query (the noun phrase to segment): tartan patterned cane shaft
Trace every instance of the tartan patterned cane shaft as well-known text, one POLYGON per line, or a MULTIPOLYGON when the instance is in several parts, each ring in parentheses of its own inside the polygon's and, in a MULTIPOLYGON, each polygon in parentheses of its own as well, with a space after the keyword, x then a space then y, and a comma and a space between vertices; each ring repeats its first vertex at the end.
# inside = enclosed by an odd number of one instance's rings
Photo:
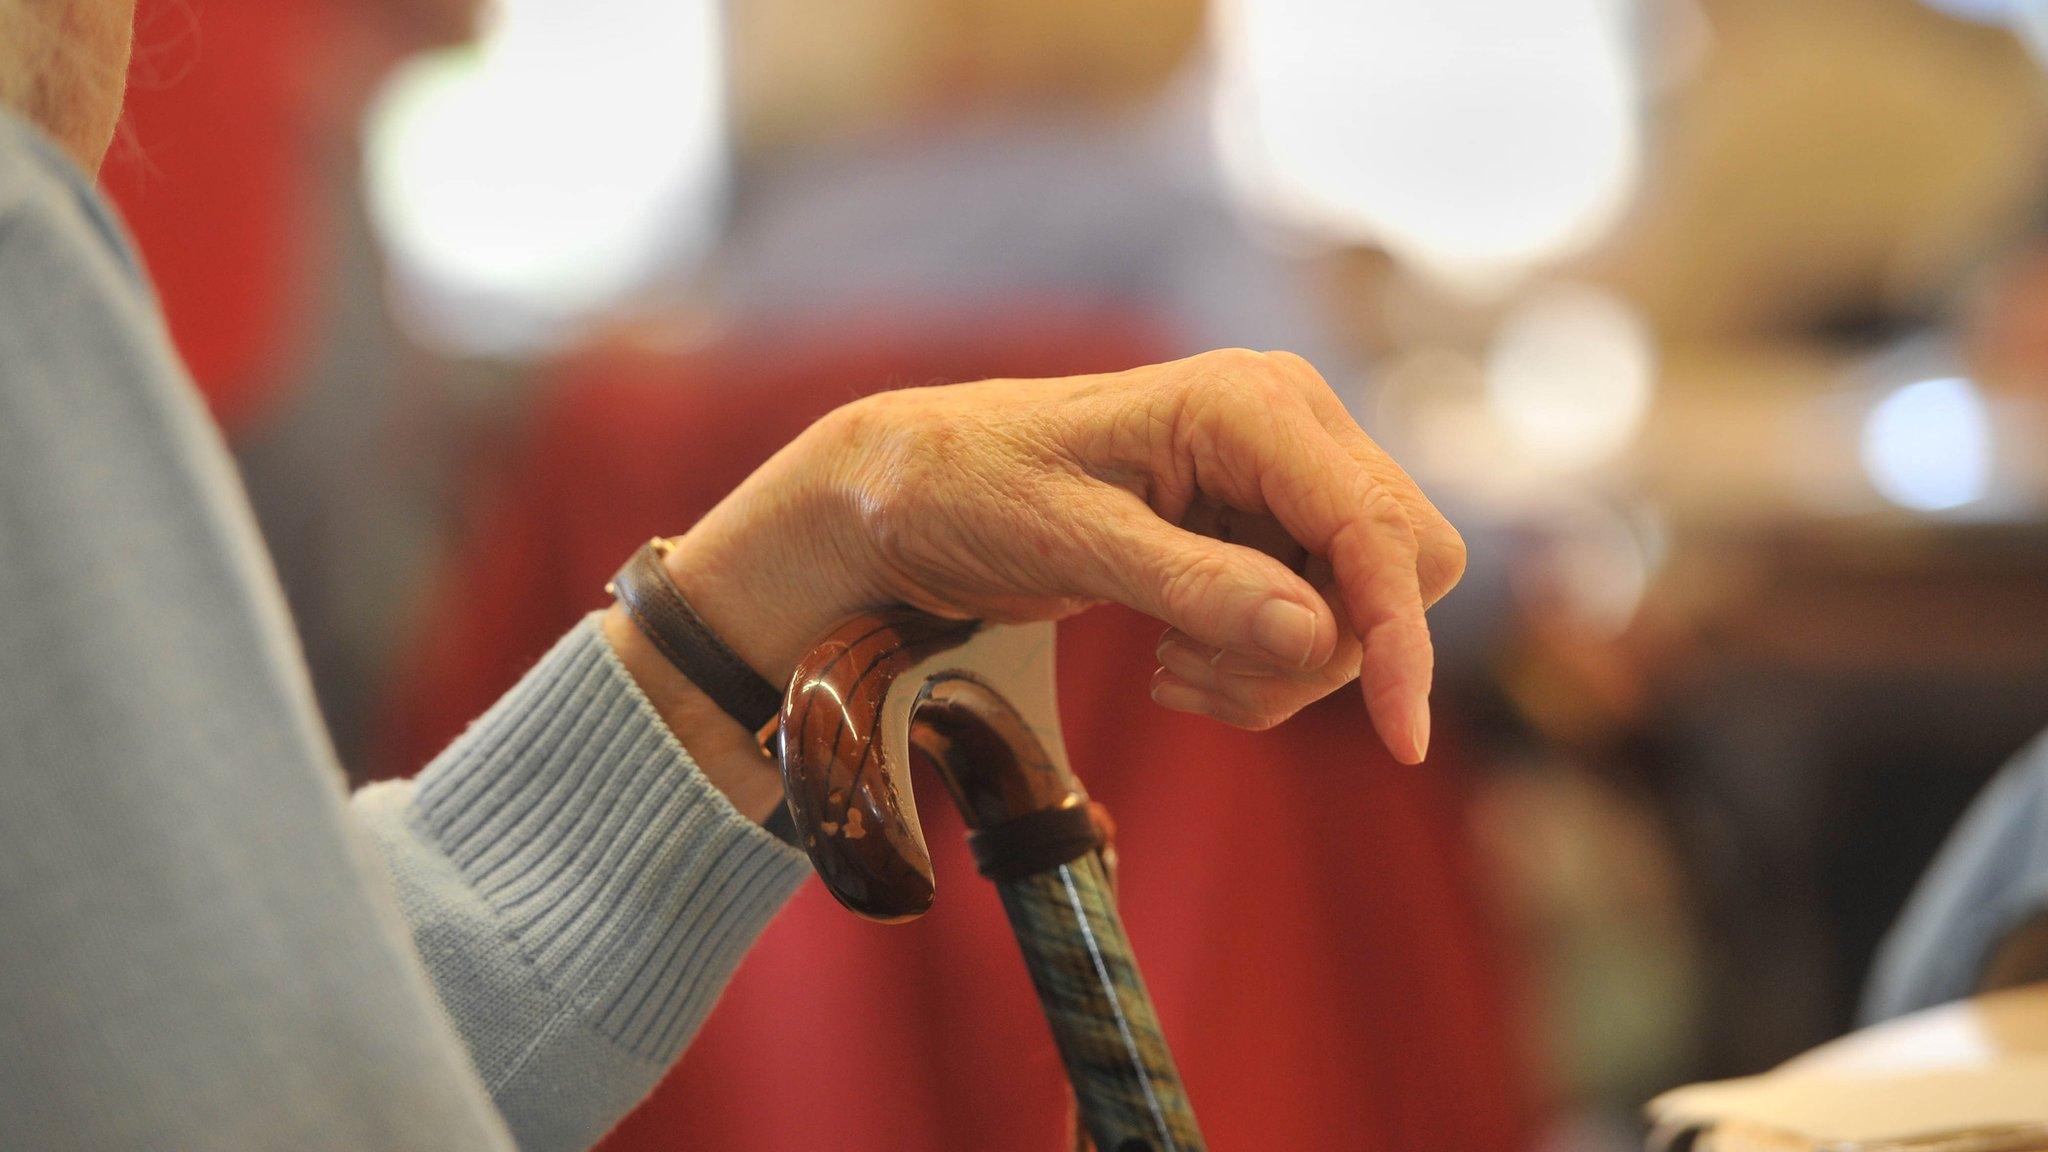
POLYGON ((1128 943, 1100 858, 1091 854, 1046 872, 996 884, 1079 1103, 1080 1115, 1099 1152, 1204 1152, 1205 1146, 1128 943))

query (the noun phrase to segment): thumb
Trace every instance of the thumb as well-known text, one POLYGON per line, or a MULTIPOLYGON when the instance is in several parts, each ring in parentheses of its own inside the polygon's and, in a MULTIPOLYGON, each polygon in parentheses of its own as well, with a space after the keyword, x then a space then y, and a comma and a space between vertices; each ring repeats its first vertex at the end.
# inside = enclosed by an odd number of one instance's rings
POLYGON ((1337 622, 1327 602, 1304 578, 1267 553, 1190 532, 1163 520, 1134 494, 1119 489, 1107 496, 1084 532, 1080 576, 1088 596, 1121 602, 1181 630, 1204 644, 1289 668, 1317 668, 1330 659, 1337 645, 1337 622))

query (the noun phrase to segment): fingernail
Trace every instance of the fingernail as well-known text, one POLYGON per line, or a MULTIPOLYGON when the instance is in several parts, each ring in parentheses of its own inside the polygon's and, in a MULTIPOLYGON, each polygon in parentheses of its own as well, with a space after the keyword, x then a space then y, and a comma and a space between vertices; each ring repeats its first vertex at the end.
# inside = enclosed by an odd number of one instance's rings
POLYGON ((1431 734, 1431 715, 1426 701, 1418 706, 1410 727, 1412 746, 1415 751, 1415 763, 1419 764, 1426 758, 1431 734))
POLYGON ((1168 673, 1190 685, 1206 689, 1214 686, 1215 673, 1208 662, 1198 653, 1184 645, 1171 643, 1162 646, 1155 654, 1168 673))
POLYGON ((1154 684, 1151 694, 1154 701, 1163 707, 1184 712, 1206 714, 1207 708, 1204 694, 1185 684, 1175 681, 1166 681, 1154 684))
POLYGON ((1289 601, 1274 598, 1261 606, 1253 622, 1253 639, 1265 650, 1291 666, 1306 666, 1316 641, 1316 617, 1310 609, 1289 601))

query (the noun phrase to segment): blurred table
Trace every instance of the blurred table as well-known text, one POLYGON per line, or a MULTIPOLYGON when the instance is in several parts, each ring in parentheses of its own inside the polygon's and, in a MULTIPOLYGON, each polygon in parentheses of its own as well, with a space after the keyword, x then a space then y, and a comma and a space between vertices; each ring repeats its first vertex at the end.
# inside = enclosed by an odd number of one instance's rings
POLYGON ((1911 1015, 1830 1042, 1762 1076, 1684 1087, 1659 1097, 1650 1104, 1653 1152, 2038 1152, 2048 1149, 2048 982, 1991 994, 1911 1015))

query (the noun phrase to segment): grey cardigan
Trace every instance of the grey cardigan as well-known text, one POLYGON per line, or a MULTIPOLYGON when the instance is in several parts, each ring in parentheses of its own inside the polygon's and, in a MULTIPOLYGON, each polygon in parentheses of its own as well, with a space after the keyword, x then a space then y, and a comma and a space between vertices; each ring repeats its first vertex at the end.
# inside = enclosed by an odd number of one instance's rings
POLYGON ((137 259, 89 179, 34 129, 0 111, 0 1149, 559 1149, 589 1145, 651 1088, 689 1039, 748 946, 807 873, 803 858, 743 818, 703 779, 587 620, 416 780, 346 794, 273 576, 230 463, 170 346, 137 259))

